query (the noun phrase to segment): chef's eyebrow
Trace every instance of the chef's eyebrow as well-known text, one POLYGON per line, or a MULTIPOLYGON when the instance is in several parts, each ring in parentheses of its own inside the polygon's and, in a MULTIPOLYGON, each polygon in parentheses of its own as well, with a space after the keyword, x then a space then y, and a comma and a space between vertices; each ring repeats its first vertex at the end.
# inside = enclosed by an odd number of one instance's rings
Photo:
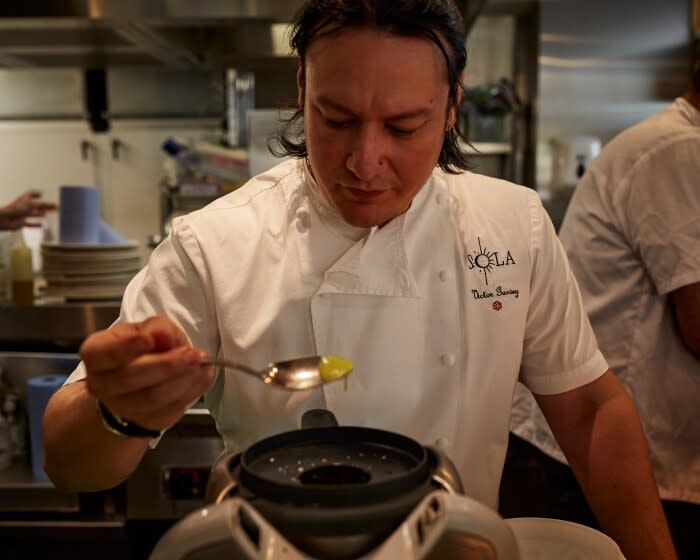
MULTIPOLYGON (((384 120, 391 121, 405 120, 423 116, 427 116, 431 112, 432 108, 428 107, 421 107, 387 116, 384 120)), ((323 96, 319 96, 316 101, 317 104, 323 108, 331 109, 351 117, 355 116, 352 110, 335 101, 323 96)))

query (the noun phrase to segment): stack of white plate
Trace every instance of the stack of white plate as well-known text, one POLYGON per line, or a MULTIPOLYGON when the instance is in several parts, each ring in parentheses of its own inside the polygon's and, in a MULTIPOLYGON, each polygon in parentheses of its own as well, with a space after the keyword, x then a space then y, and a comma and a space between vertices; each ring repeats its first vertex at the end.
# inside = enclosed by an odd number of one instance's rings
POLYGON ((121 298, 127 284, 141 267, 141 249, 137 241, 129 241, 118 244, 83 244, 47 242, 42 244, 43 275, 46 281, 46 296, 57 297, 72 300, 116 299, 121 298))

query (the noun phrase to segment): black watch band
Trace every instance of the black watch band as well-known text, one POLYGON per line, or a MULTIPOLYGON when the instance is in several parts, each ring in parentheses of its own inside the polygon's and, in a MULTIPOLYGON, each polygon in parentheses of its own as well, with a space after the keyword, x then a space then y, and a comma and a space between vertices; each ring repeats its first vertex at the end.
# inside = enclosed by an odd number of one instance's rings
POLYGON ((111 432, 117 435, 128 437, 156 438, 161 436, 162 431, 148 429, 115 415, 109 411, 101 401, 96 400, 98 413, 106 429, 111 432))

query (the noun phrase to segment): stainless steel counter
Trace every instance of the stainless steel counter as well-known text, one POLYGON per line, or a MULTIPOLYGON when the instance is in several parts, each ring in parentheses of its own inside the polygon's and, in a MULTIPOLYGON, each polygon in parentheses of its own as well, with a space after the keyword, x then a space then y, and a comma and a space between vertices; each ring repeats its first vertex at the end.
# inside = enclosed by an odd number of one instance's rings
MULTIPOLYGON (((218 434, 212 418, 202 404, 198 403, 192 407, 178 423, 166 432, 156 448, 147 451, 141 464, 125 483, 107 494, 123 494, 127 496, 126 507, 121 508, 121 517, 129 519, 176 519, 203 505, 204 487, 211 467, 223 449, 223 442, 218 434)), ((11 514, 25 513, 40 517, 56 517, 52 514, 76 514, 77 519, 84 516, 83 497, 78 493, 60 492, 48 481, 34 479, 28 455, 12 463, 9 468, 0 471, 0 520, 11 514)), ((100 520, 105 520, 106 511, 96 512, 100 520)))
POLYGON ((80 344, 90 333, 106 328, 118 317, 120 302, 108 302, 72 303, 44 303, 40 302, 36 305, 27 307, 18 307, 10 303, 0 303, 0 350, 59 351, 76 351, 80 344))
MULTIPOLYGON (((211 466, 223 448, 223 443, 207 410, 200 404, 191 409, 182 420, 167 432, 156 448, 147 452, 140 466, 126 482, 109 491, 92 493, 67 493, 58 491, 51 483, 34 479, 28 455, 0 473, 0 556, 9 560, 22 560, 47 556, 79 560, 98 557, 104 560, 142 560, 160 536, 172 523, 203 504, 203 491, 211 466)), ((119 303, 41 303, 25 308, 0 303, 0 370, 5 384, 19 395, 22 408, 26 409, 26 381, 31 377, 48 374, 69 374, 79 362, 77 350, 84 339, 92 332, 108 327, 118 316, 119 303)))
POLYGON ((34 479, 30 465, 25 461, 16 461, 8 468, 0 472, 0 512, 27 513, 78 513, 80 509, 79 497, 77 493, 59 493, 50 482, 34 479))

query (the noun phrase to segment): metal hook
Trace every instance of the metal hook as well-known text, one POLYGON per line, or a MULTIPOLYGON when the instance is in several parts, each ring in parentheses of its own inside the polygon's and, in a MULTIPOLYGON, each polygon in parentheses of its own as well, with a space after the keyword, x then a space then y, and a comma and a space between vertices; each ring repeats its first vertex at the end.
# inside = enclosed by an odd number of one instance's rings
POLYGON ((126 144, 119 139, 115 138, 111 140, 111 148, 112 158, 119 161, 122 149, 126 148, 126 144))
POLYGON ((88 140, 82 140, 80 144, 81 155, 82 161, 86 161, 90 159, 90 153, 95 147, 93 143, 88 140))

